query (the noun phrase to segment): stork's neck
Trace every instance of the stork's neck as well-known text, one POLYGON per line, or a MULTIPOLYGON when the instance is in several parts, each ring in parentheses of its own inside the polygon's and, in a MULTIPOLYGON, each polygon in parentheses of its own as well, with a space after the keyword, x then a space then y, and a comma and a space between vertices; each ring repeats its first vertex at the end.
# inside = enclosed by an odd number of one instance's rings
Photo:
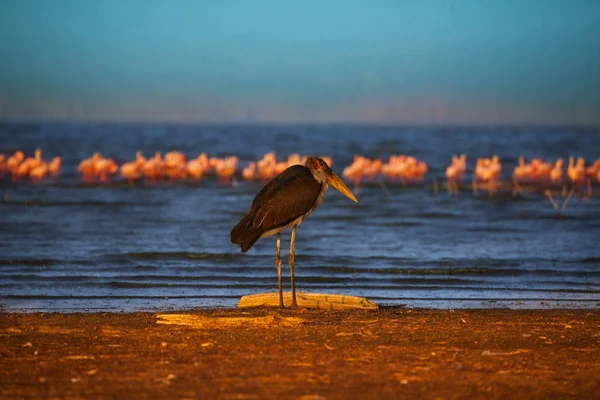
POLYGON ((322 171, 318 170, 313 170, 309 168, 309 170, 316 181, 320 183, 321 185, 325 185, 325 191, 327 187, 328 186, 326 174, 322 171))

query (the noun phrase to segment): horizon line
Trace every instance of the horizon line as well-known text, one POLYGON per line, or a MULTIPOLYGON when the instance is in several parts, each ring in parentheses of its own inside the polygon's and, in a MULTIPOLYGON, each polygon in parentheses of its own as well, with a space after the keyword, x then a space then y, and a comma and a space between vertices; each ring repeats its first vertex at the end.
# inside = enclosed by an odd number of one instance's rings
POLYGON ((122 125, 155 126, 159 125, 170 126, 239 126, 243 125, 250 126, 362 126, 385 127, 420 128, 495 128, 516 129, 520 128, 583 129, 600 129, 600 123, 580 123, 576 122, 564 123, 540 122, 498 122, 494 123, 488 122, 407 122, 363 121, 359 120, 351 121, 334 120, 326 121, 311 121, 299 120, 295 121, 257 120, 246 121, 234 119, 228 120, 198 120, 194 121, 172 120, 159 120, 149 121, 129 119, 71 119, 49 118, 0 118, 0 124, 22 125, 29 124, 46 124, 65 125, 69 124, 88 125, 122 125))

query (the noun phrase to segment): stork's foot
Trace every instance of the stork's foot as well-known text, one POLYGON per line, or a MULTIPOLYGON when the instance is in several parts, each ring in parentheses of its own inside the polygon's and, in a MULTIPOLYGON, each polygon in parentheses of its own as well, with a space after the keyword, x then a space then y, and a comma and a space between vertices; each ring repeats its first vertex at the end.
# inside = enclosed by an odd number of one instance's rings
POLYGON ((292 302, 290 306, 288 307, 293 309, 297 309, 299 308, 297 302, 296 298, 295 293, 293 293, 292 298, 292 302))

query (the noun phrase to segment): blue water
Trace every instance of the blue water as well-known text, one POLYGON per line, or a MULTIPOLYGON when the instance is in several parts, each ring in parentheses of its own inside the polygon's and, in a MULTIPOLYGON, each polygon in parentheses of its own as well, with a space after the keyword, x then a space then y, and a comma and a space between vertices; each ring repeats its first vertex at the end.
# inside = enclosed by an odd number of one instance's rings
MULTIPOLYGON (((192 157, 206 151, 211 156, 237 155, 244 164, 275 150, 280 158, 294 152, 332 156, 333 169, 340 173, 356 154, 387 159, 390 154, 411 154, 429 163, 430 170, 423 185, 410 186, 370 184, 357 188, 358 205, 331 188, 320 207, 298 227, 296 247, 296 281, 298 290, 366 296, 381 305, 399 305, 447 308, 468 307, 576 307, 597 308, 600 304, 600 198, 575 195, 559 216, 545 197, 534 192, 515 197, 506 192, 493 198, 464 191, 456 196, 431 191, 433 177, 443 182, 443 172, 453 153, 466 153, 472 168, 474 158, 498 154, 503 164, 503 177, 508 180, 519 155, 549 159, 581 155, 589 160, 600 157, 600 131, 589 129, 422 128, 361 126, 246 126, 242 125, 186 126, 134 125, 0 124, 0 154, 22 149, 30 154, 39 146, 47 159, 57 155, 63 157, 64 168, 58 181, 37 185, 0 180, 0 305, 7 311, 117 311, 179 309, 202 307, 234 307, 242 295, 276 290, 275 237, 261 240, 245 255, 229 241, 229 233, 261 187, 261 183, 238 180, 236 185, 224 185, 209 177, 199 183, 160 184, 153 186, 122 184, 84 185, 75 171, 78 162, 97 151, 120 162, 133 159, 138 149, 147 155, 177 149, 192 157)), ((289 232, 283 236, 283 256, 287 255, 289 232)))

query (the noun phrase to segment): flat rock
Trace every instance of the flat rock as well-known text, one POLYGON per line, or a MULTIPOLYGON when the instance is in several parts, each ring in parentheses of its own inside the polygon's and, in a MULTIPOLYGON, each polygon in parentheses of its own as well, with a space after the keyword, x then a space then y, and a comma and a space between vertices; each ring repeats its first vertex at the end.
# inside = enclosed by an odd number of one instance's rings
POLYGON ((296 317, 283 317, 274 315, 250 317, 206 317, 201 315, 189 314, 158 314, 156 324, 180 325, 203 329, 227 328, 245 326, 249 324, 262 326, 277 325, 290 326, 303 324, 306 320, 296 317))
MULTIPOLYGON (((377 304, 363 297, 334 294, 308 293, 299 292, 296 296, 298 307, 303 308, 330 309, 378 309, 377 304)), ((279 296, 278 292, 273 292, 269 293, 260 293, 251 295, 243 296, 238 303, 238 308, 265 307, 279 307, 279 296)), ((284 307, 290 307, 292 300, 291 292, 283 292, 284 307)))

